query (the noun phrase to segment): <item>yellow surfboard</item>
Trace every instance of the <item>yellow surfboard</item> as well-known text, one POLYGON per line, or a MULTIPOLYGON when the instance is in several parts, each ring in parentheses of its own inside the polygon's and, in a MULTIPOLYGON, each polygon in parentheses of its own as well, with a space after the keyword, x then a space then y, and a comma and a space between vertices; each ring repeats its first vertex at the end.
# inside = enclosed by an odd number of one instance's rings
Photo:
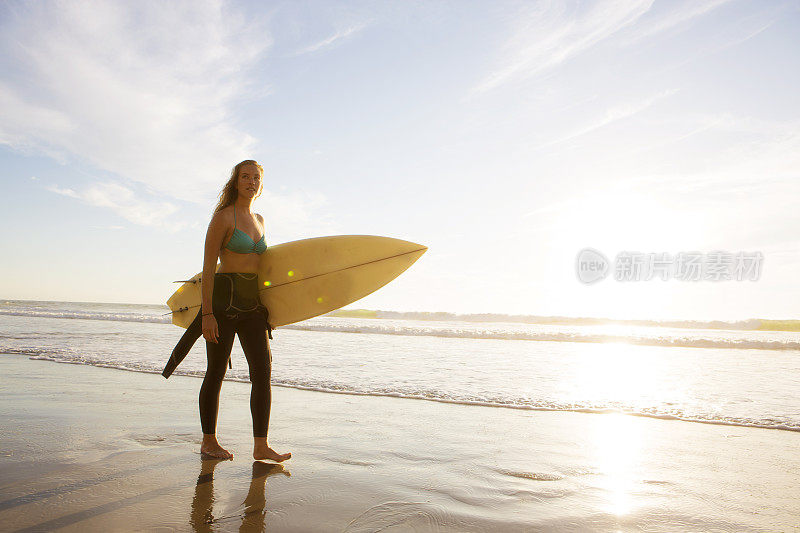
MULTIPOLYGON (((270 324, 275 328, 317 316, 339 308, 358 300, 384 286, 407 269, 427 250, 426 246, 395 238, 367 235, 338 235, 298 240, 269 247, 261 256, 258 273, 261 302, 269 309, 270 324)), ((172 313, 172 324, 186 328, 192 323, 201 305, 202 271, 183 283, 167 301, 172 313)))

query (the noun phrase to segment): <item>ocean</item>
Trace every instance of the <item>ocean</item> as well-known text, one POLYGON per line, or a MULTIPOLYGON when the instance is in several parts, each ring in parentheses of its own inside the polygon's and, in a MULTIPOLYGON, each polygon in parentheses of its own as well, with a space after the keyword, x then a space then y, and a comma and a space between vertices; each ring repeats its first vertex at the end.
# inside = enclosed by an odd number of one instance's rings
MULTIPOLYGON (((591 412, 616 412, 649 417, 800 432, 800 333, 794 332, 607 325, 569 325, 335 317, 323 316, 274 330, 272 385, 336 393, 395 397, 516 409, 591 412)), ((166 305, 27 301, 1 300, 0 305, 0 354, 21 354, 37 360, 115 368, 127 371, 160 374, 183 330, 171 324, 166 305)), ((203 378, 206 363, 204 339, 200 339, 174 374, 203 378)), ((226 380, 248 381, 247 365, 237 338, 226 380)))

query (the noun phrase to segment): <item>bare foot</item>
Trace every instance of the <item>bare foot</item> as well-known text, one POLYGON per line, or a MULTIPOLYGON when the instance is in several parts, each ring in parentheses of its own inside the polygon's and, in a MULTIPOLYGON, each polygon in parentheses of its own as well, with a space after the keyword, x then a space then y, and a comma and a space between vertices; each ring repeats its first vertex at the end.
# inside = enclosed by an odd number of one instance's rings
POLYGON ((291 453, 280 454, 275 451, 265 443, 258 443, 254 445, 253 459, 258 460, 271 460, 277 462, 282 462, 290 458, 291 458, 291 453))
POLYGON ((222 447, 215 439, 211 440, 208 440, 204 438, 204 440, 201 446, 201 454, 207 455, 213 457, 223 459, 233 459, 233 454, 222 447))

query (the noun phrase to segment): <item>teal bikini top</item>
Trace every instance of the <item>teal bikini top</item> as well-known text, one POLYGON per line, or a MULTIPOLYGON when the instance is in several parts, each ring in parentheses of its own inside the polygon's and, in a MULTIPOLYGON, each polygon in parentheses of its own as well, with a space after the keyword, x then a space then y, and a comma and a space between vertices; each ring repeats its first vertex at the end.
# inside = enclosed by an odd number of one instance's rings
POLYGON ((265 235, 263 235, 259 241, 254 242, 250 236, 236 227, 236 222, 235 205, 234 208, 234 231, 229 241, 225 247, 226 248, 234 252, 243 254, 250 253, 262 254, 267 248, 265 241, 265 235))

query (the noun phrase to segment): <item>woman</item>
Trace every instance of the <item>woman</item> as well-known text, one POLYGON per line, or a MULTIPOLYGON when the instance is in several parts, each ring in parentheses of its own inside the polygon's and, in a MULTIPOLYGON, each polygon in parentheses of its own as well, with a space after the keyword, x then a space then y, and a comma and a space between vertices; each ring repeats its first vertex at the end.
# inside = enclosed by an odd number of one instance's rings
POLYGON ((248 365, 251 384, 250 405, 253 423, 254 445, 253 457, 257 460, 268 459, 278 462, 291 458, 291 453, 279 454, 268 445, 267 434, 271 400, 270 380, 271 366, 271 354, 268 342, 268 310, 260 303, 257 271, 261 255, 266 249, 263 218, 256 213, 254 220, 251 210, 253 200, 261 194, 263 169, 255 160, 245 160, 236 165, 222 191, 206 235, 201 288, 202 334, 206 341, 208 367, 199 394, 200 415, 203 434, 201 453, 218 458, 232 459, 234 455, 222 447, 215 438, 220 389, 230 357, 234 335, 238 334, 248 365), (221 263, 219 271, 215 272, 218 257, 221 263))

